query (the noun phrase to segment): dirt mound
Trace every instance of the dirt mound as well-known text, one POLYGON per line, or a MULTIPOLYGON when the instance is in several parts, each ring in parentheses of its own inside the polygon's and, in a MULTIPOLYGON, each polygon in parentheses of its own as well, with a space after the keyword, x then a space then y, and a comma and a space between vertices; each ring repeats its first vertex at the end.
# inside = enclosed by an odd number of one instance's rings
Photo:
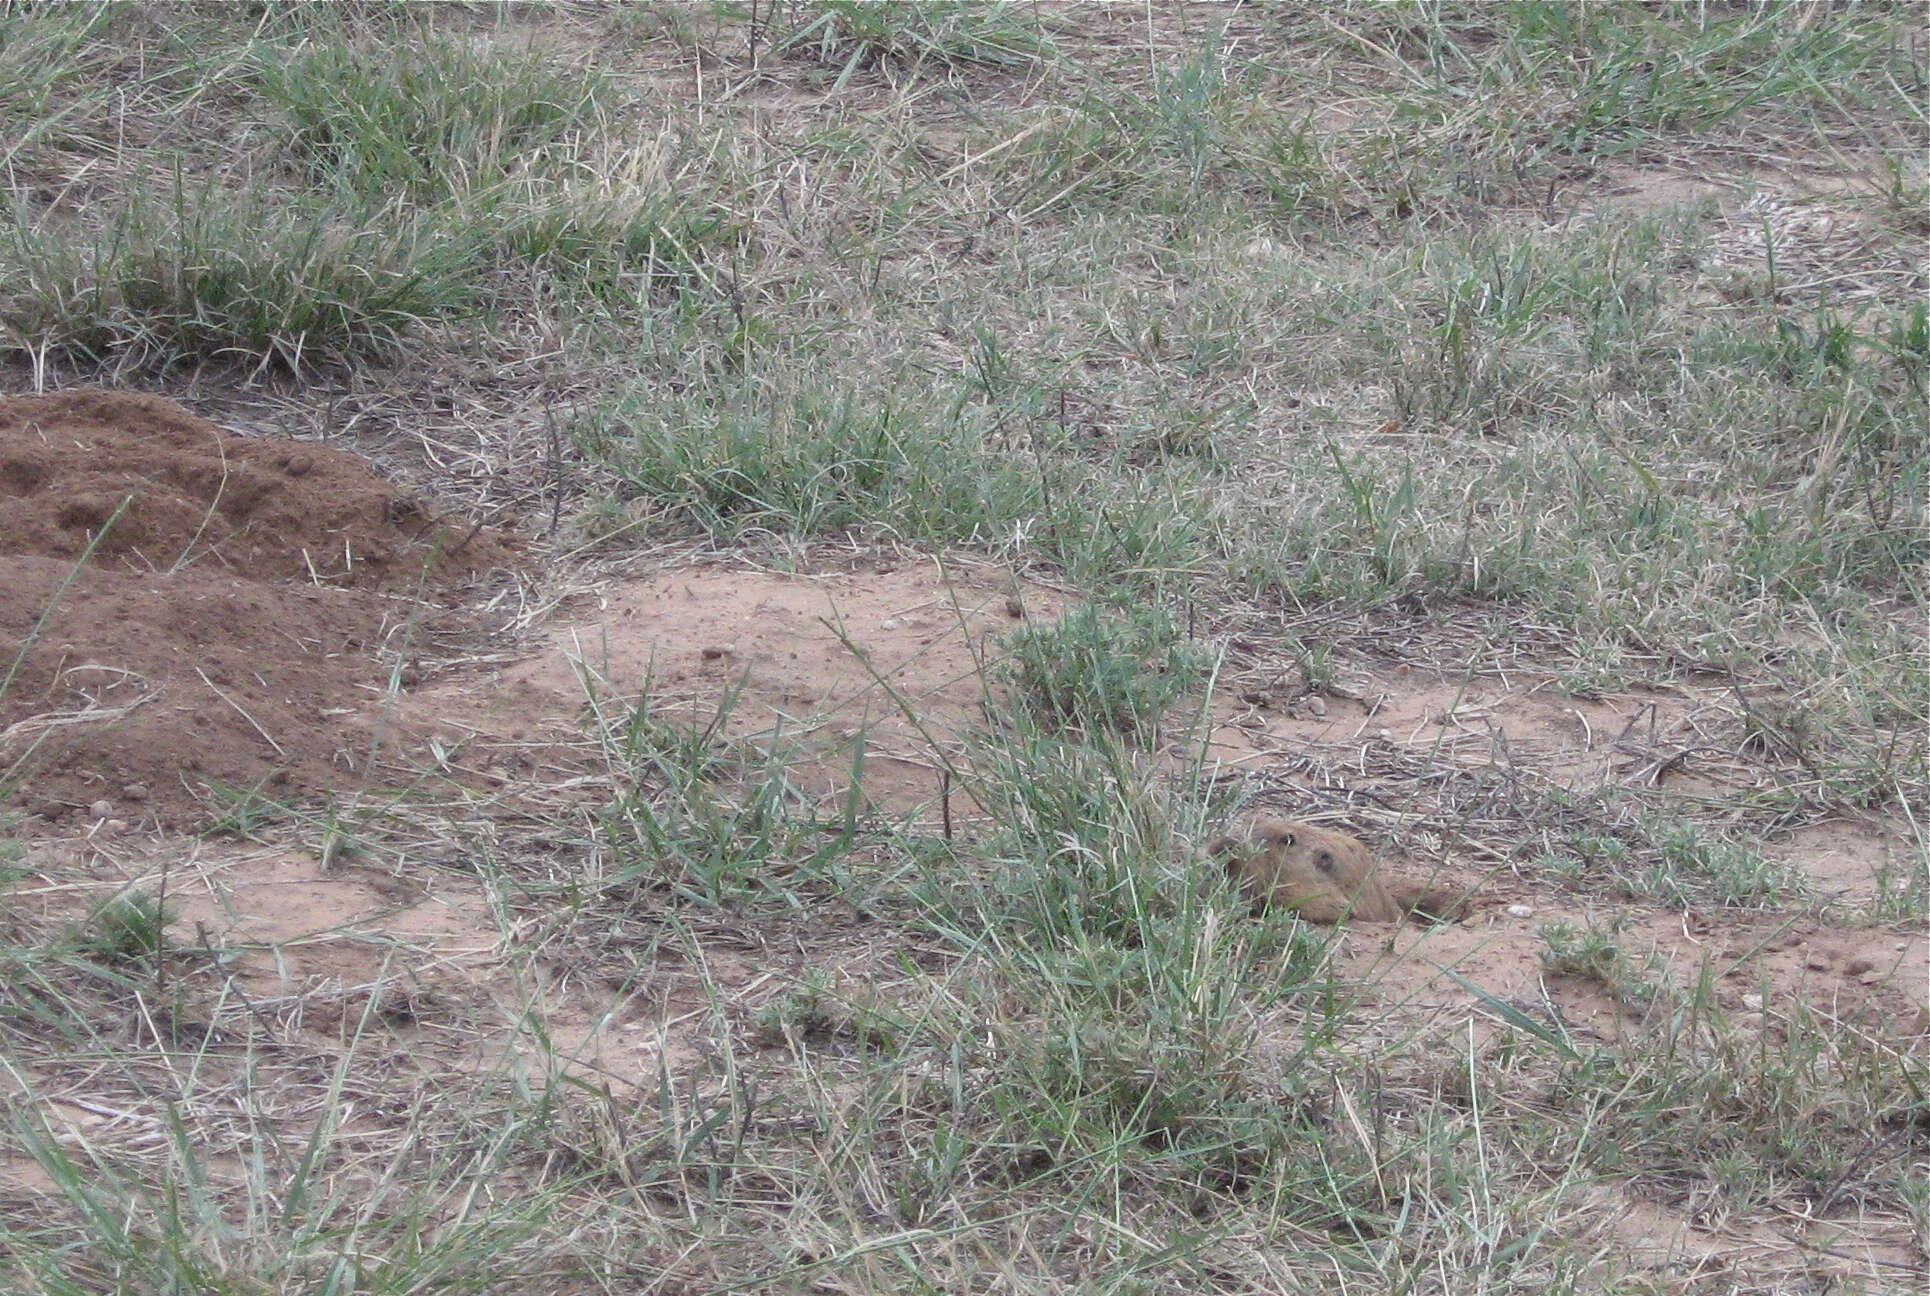
POLYGON ((317 446, 237 437, 159 397, 84 390, 0 400, 0 661, 17 668, 0 701, 0 776, 33 809, 52 819, 107 803, 116 817, 180 820, 206 804, 211 786, 321 789, 343 786, 366 774, 386 717, 390 680, 417 677, 410 660, 467 625, 451 611, 473 576, 507 565, 511 552, 500 538, 439 517, 422 501, 379 480, 356 458, 317 446), (19 653, 43 615, 48 619, 24 656, 19 653), (75 570, 94 537, 102 537, 87 564, 75 570))
POLYGON ((423 502, 373 477, 362 460, 299 442, 238 438, 161 397, 82 389, 44 396, 0 399, 0 495, 8 501, 0 520, 0 554, 76 559, 126 498, 129 502, 98 547, 93 565, 149 573, 194 567, 259 580, 291 579, 340 587, 411 590, 433 560, 442 579, 504 562, 505 554, 498 540, 442 523, 423 502))

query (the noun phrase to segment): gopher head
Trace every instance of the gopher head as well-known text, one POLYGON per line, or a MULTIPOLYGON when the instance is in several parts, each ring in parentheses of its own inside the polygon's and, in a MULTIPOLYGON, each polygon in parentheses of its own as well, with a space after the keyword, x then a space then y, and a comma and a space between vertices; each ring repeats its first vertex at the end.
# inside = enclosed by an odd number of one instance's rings
POLYGON ((1373 855, 1363 843, 1348 835, 1298 821, 1270 817, 1256 822, 1243 835, 1223 837, 1210 844, 1209 853, 1223 864, 1230 878, 1257 908, 1290 908, 1312 923, 1335 923, 1347 919, 1372 922, 1399 921, 1401 911, 1377 876, 1373 855))

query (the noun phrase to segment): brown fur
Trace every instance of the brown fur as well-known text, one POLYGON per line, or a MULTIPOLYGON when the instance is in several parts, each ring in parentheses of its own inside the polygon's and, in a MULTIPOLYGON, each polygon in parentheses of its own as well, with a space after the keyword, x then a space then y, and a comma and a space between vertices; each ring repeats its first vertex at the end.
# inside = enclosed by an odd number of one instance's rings
POLYGON ((1332 924, 1346 918, 1366 922, 1399 922, 1403 911, 1375 871, 1374 857, 1365 844, 1351 836, 1299 821, 1267 817, 1254 823, 1243 836, 1219 838, 1207 849, 1224 864, 1229 875, 1258 908, 1291 908, 1309 922, 1332 924))

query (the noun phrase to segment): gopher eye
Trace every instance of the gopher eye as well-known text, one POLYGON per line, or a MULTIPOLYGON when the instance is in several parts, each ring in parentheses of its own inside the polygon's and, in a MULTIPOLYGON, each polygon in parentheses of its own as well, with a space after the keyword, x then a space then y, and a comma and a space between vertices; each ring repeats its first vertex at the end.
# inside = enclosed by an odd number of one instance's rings
POLYGON ((1277 839, 1278 845, 1283 848, 1290 848, 1295 844, 1296 838, 1294 833, 1288 831, 1279 833, 1277 839))

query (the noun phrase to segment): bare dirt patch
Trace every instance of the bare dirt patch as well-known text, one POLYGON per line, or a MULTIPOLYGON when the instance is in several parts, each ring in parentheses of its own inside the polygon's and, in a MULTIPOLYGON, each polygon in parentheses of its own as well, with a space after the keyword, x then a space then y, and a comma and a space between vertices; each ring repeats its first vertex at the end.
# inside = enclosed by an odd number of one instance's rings
POLYGON ((1607 187, 1601 198, 1607 205, 1615 209, 1642 213, 1668 210, 1704 201, 1720 204, 1731 196, 1734 187, 1713 182, 1706 176, 1677 170, 1621 166, 1605 168, 1607 187))
POLYGON ((1507 1004, 1561 1026, 1583 1042, 1617 1040, 1649 1018, 1663 989, 1687 990, 1707 982, 1709 1003, 1749 1028, 1774 1034, 1794 1014, 1809 1012, 1913 1037, 1930 1034, 1930 940, 1897 927, 1833 927, 1813 919, 1761 914, 1689 915, 1633 904, 1604 909, 1522 889, 1511 908, 1490 909, 1464 922, 1417 928, 1363 927, 1347 934, 1339 952, 1351 973, 1373 987, 1376 999, 1433 1020, 1476 1021, 1486 1033, 1503 1027, 1494 1005, 1507 1004), (1593 923, 1612 928, 1625 964, 1615 975, 1565 971, 1549 962, 1545 929, 1560 922, 1578 931, 1593 923))
POLYGON ((580 607, 551 623, 546 649, 486 674, 450 677, 411 700, 412 715, 464 731, 483 765, 503 770, 533 743, 582 736, 592 701, 607 721, 623 721, 645 697, 657 720, 701 730, 716 726, 716 741, 783 751, 789 778, 805 793, 826 798, 848 792, 858 743, 864 750, 863 794, 874 807, 892 813, 916 811, 940 795, 939 752, 956 752, 963 729, 978 722, 991 685, 981 667, 1004 653, 997 640, 1031 617, 1054 616, 1066 601, 1054 591, 990 565, 915 557, 875 557, 839 570, 793 575, 741 568, 687 566, 613 584, 599 594, 595 611, 580 607))
POLYGON ((50 821, 72 815, 179 823, 205 814, 212 787, 320 790, 357 785, 369 771, 386 725, 391 679, 409 688, 449 645, 477 636, 474 619, 458 611, 473 581, 514 561, 510 546, 375 478, 360 460, 323 447, 237 437, 157 396, 82 390, 0 401, 0 657, 11 663, 46 616, 0 703, 0 769, 26 756, 33 763, 29 807, 50 821), (85 567, 75 570, 95 537, 101 537, 85 567))

